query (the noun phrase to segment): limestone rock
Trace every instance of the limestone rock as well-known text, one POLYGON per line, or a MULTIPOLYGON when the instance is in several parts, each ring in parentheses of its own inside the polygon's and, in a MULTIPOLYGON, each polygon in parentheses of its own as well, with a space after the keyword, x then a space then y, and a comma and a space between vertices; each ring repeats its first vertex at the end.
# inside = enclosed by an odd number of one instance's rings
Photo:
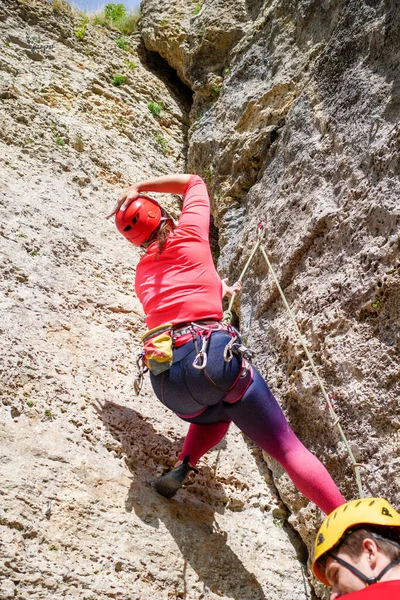
MULTIPOLYGON (((187 2, 162 3, 156 0, 143 1, 143 36, 148 47, 164 56, 194 91, 189 138, 189 167, 207 179, 212 195, 220 249, 219 269, 234 281, 239 275, 256 241, 258 220, 265 218, 264 245, 336 409, 357 461, 363 464, 362 475, 365 495, 383 495, 400 508, 398 468, 399 424, 400 275, 399 96, 400 9, 397 2, 282 1, 214 2, 203 0, 200 15, 194 16, 187 2), (204 41, 234 30, 235 23, 240 31, 225 47, 225 56, 213 51, 201 62, 204 41), (160 21, 167 18, 166 29, 181 16, 184 32, 179 39, 163 33, 160 21)), ((324 462, 349 500, 359 494, 348 455, 325 407, 321 393, 262 256, 257 254, 251 265, 235 309, 248 343, 258 350, 256 364, 269 382, 296 433, 324 462)), ((274 461, 267 458, 281 497, 293 513, 290 520, 309 544, 317 518, 304 527, 304 519, 294 516, 305 505, 274 461)))
MULTIPOLYGON (((147 381, 141 398, 134 398, 135 359, 144 329, 143 316, 133 288, 134 270, 139 251, 128 245, 105 218, 124 186, 138 178, 186 169, 187 135, 191 95, 164 63, 145 50, 138 33, 129 37, 130 51, 121 50, 115 42, 120 33, 88 25, 83 40, 74 35, 82 17, 71 11, 54 12, 52 4, 38 0, 12 0, 0 4, 0 87, 1 93, 0 160, 0 288, 2 348, 1 360, 0 447, 1 494, 0 521, 0 595, 5 598, 34 599, 60 598, 138 600, 247 598, 257 600, 307 599, 311 590, 303 572, 306 559, 304 547, 284 521, 285 511, 260 453, 233 427, 225 442, 201 461, 200 472, 171 502, 155 494, 153 480, 174 463, 187 427, 156 401, 147 381), (164 108, 158 118, 149 108, 149 102, 162 102, 164 108), (115 74, 126 75, 120 87, 112 84, 115 74)), ((174 215, 179 212, 177 200, 161 199, 174 215)))

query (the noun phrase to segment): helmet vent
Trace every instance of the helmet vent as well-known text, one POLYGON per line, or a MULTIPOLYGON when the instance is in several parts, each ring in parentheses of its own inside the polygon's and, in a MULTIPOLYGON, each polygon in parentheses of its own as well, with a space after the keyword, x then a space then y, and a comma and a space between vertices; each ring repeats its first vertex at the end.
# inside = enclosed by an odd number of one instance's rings
POLYGON ((125 232, 129 231, 133 228, 132 227, 131 225, 127 225, 124 229, 125 232))
POLYGON ((131 224, 136 224, 139 219, 139 213, 137 213, 134 217, 131 222, 133 223, 131 224))

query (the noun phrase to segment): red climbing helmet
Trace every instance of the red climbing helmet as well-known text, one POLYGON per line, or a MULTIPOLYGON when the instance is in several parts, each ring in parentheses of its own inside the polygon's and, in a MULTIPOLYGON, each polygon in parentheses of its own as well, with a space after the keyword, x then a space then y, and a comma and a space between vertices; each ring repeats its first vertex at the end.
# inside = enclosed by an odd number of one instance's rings
POLYGON ((160 225, 162 216, 161 208, 157 202, 151 198, 146 196, 139 196, 123 211, 119 210, 116 214, 115 219, 115 223, 118 230, 123 236, 136 246, 140 246, 149 239, 156 228, 160 225))

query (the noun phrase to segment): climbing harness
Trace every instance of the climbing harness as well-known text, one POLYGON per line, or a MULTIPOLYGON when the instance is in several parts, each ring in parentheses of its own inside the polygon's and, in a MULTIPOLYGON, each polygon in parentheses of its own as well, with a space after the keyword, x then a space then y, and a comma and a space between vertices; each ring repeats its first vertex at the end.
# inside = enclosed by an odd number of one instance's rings
MULTIPOLYGON (((134 381, 134 388, 136 395, 139 395, 143 384, 144 374, 150 370, 155 375, 161 374, 171 366, 172 362, 163 361, 160 368, 160 363, 156 363, 156 367, 154 370, 154 342, 161 335, 164 339, 166 335, 172 342, 172 351, 192 341, 196 352, 192 365, 195 369, 203 371, 205 377, 215 388, 220 389, 224 395, 222 401, 233 404, 241 399, 253 380, 253 371, 250 363, 254 353, 243 344, 240 335, 233 326, 216 321, 201 321, 175 325, 167 324, 151 330, 141 337, 146 348, 136 357, 137 375, 134 381), (223 331, 229 335, 230 339, 224 349, 223 355, 224 361, 229 363, 234 355, 242 357, 239 373, 235 380, 228 390, 219 388, 207 372, 207 352, 210 339, 212 334, 219 331, 223 331)), ((184 414, 174 411, 179 416, 185 418, 192 418, 199 415, 207 409, 207 405, 203 405, 197 413, 184 414)))
MULTIPOLYGON (((270 262, 262 243, 264 232, 265 220, 261 219, 257 226, 257 240, 251 253, 239 277, 241 282, 256 252, 259 247, 285 306, 294 325, 296 333, 308 358, 309 364, 316 378, 326 403, 334 425, 338 428, 339 433, 349 455, 355 475, 357 485, 360 499, 364 497, 361 478, 359 469, 365 466, 363 464, 356 462, 355 458, 346 436, 340 424, 339 417, 335 411, 330 397, 327 393, 317 370, 314 362, 298 326, 294 315, 287 301, 274 270, 270 262)), ((231 323, 232 319, 232 306, 237 292, 233 292, 227 310, 224 312, 223 323, 231 323)))

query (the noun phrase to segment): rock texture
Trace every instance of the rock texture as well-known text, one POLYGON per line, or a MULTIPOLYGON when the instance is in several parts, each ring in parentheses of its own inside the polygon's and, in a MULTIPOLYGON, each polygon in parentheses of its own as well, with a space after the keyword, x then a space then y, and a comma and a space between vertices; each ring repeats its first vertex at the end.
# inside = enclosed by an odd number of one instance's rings
MULTIPOLYGON (((213 196, 215 221, 219 228, 220 270, 233 279, 239 275, 254 245, 258 220, 265 217, 264 239, 267 252, 333 401, 357 461, 363 464, 362 475, 365 495, 383 495, 400 508, 399 468, 400 230, 399 174, 400 8, 395 0, 372 2, 259 0, 196 3, 143 0, 142 34, 147 47, 163 56, 194 91, 189 138, 189 166, 207 179, 213 196)), ((256 364, 266 376, 299 437, 322 458, 348 499, 356 497, 357 488, 346 450, 326 410, 320 391, 261 254, 255 255, 235 310, 249 343, 258 349, 256 364)), ((281 497, 292 513, 290 520, 308 542, 313 534, 307 503, 297 494, 282 471, 266 457, 281 497)))
MULTIPOLYGON (((287 513, 260 453, 233 428, 224 443, 201 461, 201 473, 170 502, 157 495, 151 486, 156 477, 173 465, 187 427, 156 402, 147 383, 140 399, 133 398, 135 358, 144 328, 140 307, 133 293, 134 266, 139 256, 105 219, 123 186, 138 178, 186 169, 188 117, 191 94, 161 60, 144 50, 139 33, 129 37, 129 52, 116 46, 120 33, 82 24, 82 16, 40 0, 0 2, 0 206, 1 372, 0 437, 0 599, 59 598, 141 600, 244 598, 251 600, 305 600, 313 595, 304 568, 307 554, 303 544, 285 520, 287 513), (149 111, 149 102, 163 102, 159 117, 149 111), (116 74, 126 76, 120 87, 111 84, 116 74), (84 27, 83 40, 76 32, 84 27)), ((225 37, 225 51, 243 35, 241 25, 225 37)), ((248 325, 248 291, 242 305, 244 324, 248 325)), ((165 198, 169 210, 178 213, 178 202, 165 198)), ((230 257, 224 250, 221 266, 227 271, 230 257)))

